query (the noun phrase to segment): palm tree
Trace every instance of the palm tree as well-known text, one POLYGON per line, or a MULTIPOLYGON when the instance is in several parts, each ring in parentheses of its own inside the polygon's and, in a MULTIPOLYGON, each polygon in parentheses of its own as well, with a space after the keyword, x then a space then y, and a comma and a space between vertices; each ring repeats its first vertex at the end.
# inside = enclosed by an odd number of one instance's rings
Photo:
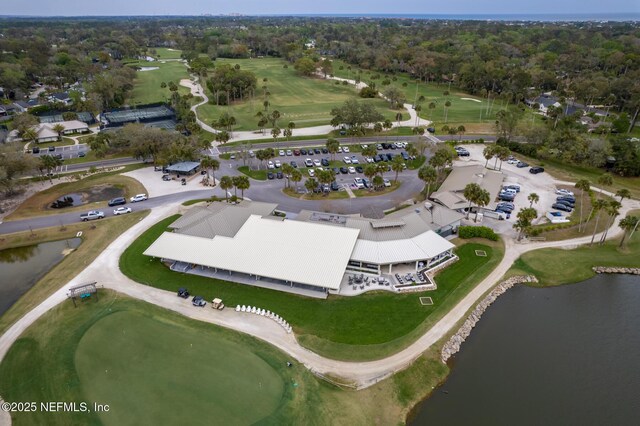
POLYGON ((298 188, 298 184, 302 179, 302 173, 297 169, 293 169, 293 170, 291 173, 290 179, 291 181, 296 183, 296 191, 298 188))
POLYGON ((397 122, 397 125, 400 126, 400 123, 403 117, 402 113, 398 112, 397 114, 396 112, 395 118, 397 122))
POLYGON ((237 176, 236 187, 241 190, 241 198, 244 199, 244 190, 248 190, 250 187, 250 181, 248 177, 243 175, 241 176, 237 176))
POLYGON ((206 156, 201 160, 201 167, 202 167, 208 170, 207 171, 211 170, 211 174, 213 181, 213 186, 217 185, 216 184, 215 171, 219 169, 220 165, 220 162, 214 158, 206 156))
POLYGON ((277 120, 281 117, 281 113, 277 110, 273 110, 270 116, 270 118, 273 127, 277 127, 277 120))
POLYGON ((631 193, 628 189, 624 188, 619 190, 618 190, 615 195, 620 197, 620 200, 618 201, 622 202, 624 198, 629 198, 631 197, 631 193))
POLYGON ((39 159, 41 168, 47 170, 47 175, 49 178, 51 184, 52 182, 52 170, 56 169, 58 166, 62 165, 62 160, 56 157, 49 155, 43 155, 39 157, 39 159))
POLYGON ((286 189, 289 185, 289 181, 291 174, 294 169, 290 164, 286 163, 283 163, 281 169, 283 174, 285 178, 285 187, 286 189))
POLYGON ((417 127, 420 117, 419 118, 419 113, 422 109, 422 106, 418 104, 418 105, 415 106, 414 110, 416 113, 416 117, 415 124, 417 127))
POLYGON ((444 105, 445 119, 445 123, 447 123, 448 119, 448 109, 451 105, 451 102, 448 100, 447 100, 444 105))
POLYGON ((277 127, 274 127, 273 129, 272 127, 271 134, 274 139, 274 142, 277 143, 277 139, 278 137, 281 133, 281 129, 277 127))
POLYGON ((584 193, 590 191, 590 182, 586 179, 581 179, 576 182, 575 187, 575 188, 580 190, 581 191, 580 198, 580 218, 578 231, 580 232, 582 228, 583 206, 583 201, 584 193))
POLYGON ((393 158, 391 165, 392 170, 396 173, 395 176, 394 182, 397 182, 399 172, 403 170, 405 166, 404 161, 404 160, 401 156, 397 156, 393 158))
POLYGON ((296 127, 296 126, 295 122, 291 121, 287 124, 287 130, 289 130, 289 137, 293 135, 293 131, 296 127))
POLYGON ((419 179, 425 182, 425 190, 426 188, 425 196, 428 198, 430 194, 430 188, 432 184, 436 182, 437 178, 437 171, 433 166, 429 165, 423 165, 418 171, 418 175, 419 179))
POLYGON ((219 183, 220 188, 224 190, 225 192, 225 200, 228 201, 228 190, 234 187, 233 182, 232 177, 228 176, 222 176, 219 183))
POLYGON ((306 180, 304 185, 306 189, 310 192, 312 192, 317 188, 318 184, 315 178, 310 178, 306 180))
MULTIPOLYGON (((434 110, 436 107, 436 103, 434 102, 430 102, 428 106, 429 110, 434 110)), ((430 116, 433 120, 433 112, 430 112, 430 116)))
MULTIPOLYGON (((597 182, 600 186, 604 187, 608 187, 612 185, 613 181, 612 176, 608 173, 606 173, 598 177, 597 182)), ((603 190, 601 187, 600 192, 600 197, 602 196, 602 192, 603 190)))
POLYGON ((339 148, 340 148, 340 144, 338 140, 331 138, 327 140, 326 145, 327 149, 331 155, 332 161, 335 159, 335 153, 337 153, 339 148))
POLYGON ((619 226, 624 230, 623 235, 619 245, 619 247, 622 247, 626 237, 629 232, 633 232, 637 227, 640 220, 637 216, 631 216, 627 215, 627 216, 619 221, 619 226))
POLYGON ((611 200, 606 208, 607 212, 611 219, 607 223, 607 225, 600 240, 600 244, 604 243, 608 234, 609 229, 613 224, 616 218, 619 214, 619 210, 622 205, 621 203, 615 200, 611 200))
POLYGON ((21 137, 23 141, 32 142, 36 141, 38 138, 38 133, 33 128, 29 128, 25 130, 22 133, 21 137))
POLYGON ((459 139, 460 141, 462 137, 466 131, 466 129, 464 125, 460 125, 457 127, 457 131, 460 136, 459 139))
POLYGON ((379 134, 380 133, 382 132, 383 128, 383 127, 382 123, 378 122, 376 122, 373 127, 374 132, 379 134))
POLYGON ((234 190, 234 196, 237 197, 237 190, 241 183, 242 176, 238 176, 240 175, 236 176, 233 176, 232 179, 232 183, 234 190))
POLYGON ((483 155, 486 160, 485 167, 487 169, 488 161, 494 157, 496 145, 488 145, 484 148, 483 153, 483 155))
POLYGON ((363 172, 366 177, 372 181, 373 181, 374 176, 377 176, 378 172, 377 167, 373 164, 367 164, 364 168, 363 172))
POLYGON ((539 197, 537 193, 531 192, 527 198, 529 202, 530 200, 530 208, 532 208, 533 204, 539 202, 539 197))
MULTIPOLYGON (((386 118, 382 124, 382 127, 387 131, 391 129, 393 127, 392 124, 391 120, 387 119, 386 118)), ((386 135, 385 138, 385 143, 388 139, 388 135, 386 135)))
POLYGON ((533 219, 537 218, 537 211, 533 208, 524 208, 519 211, 517 215, 518 221, 517 219, 516 223, 512 226, 519 231, 518 237, 516 238, 520 241, 524 232, 530 228, 533 219))
POLYGON ((470 183, 465 186, 463 193, 464 198, 468 200, 469 204, 468 205, 466 219, 469 219, 469 216, 472 202, 474 202, 478 199, 480 192, 481 194, 482 188, 478 184, 474 183, 470 183))
POLYGON ((56 132, 60 141, 62 138, 62 133, 66 130, 65 126, 60 123, 56 123, 53 127, 52 125, 52 130, 56 132))
POLYGON ((499 147, 498 154, 497 158, 499 159, 501 164, 500 165, 499 171, 501 171, 501 167, 504 160, 505 162, 511 154, 511 151, 506 147, 499 147))
MULTIPOLYGON (((481 208, 484 207, 489 204, 490 200, 491 200, 490 195, 490 193, 486 190, 482 189, 477 195, 475 202, 476 205, 481 208)), ((478 221, 477 220, 478 214, 478 210, 476 210, 476 215, 474 219, 474 222, 478 221)))
POLYGON ((593 244, 598 227, 599 219, 601 211, 607 206, 607 202, 606 201, 601 199, 596 199, 592 207, 592 210, 596 212, 596 220, 594 229, 592 237, 590 244, 591 247, 593 244))

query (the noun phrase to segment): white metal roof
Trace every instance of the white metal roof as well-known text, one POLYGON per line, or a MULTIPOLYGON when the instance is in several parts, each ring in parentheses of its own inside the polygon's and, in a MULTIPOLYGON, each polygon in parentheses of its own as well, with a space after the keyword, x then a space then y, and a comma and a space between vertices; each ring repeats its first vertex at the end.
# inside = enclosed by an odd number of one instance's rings
POLYGON ((291 220, 277 221, 265 219, 252 214, 233 238, 218 235, 212 239, 166 232, 157 239, 144 253, 146 255, 261 276, 337 290, 357 240, 359 230, 291 220))
POLYGON ((409 239, 382 241, 363 240, 359 239, 356 243, 351 258, 351 260, 374 264, 383 264, 409 262, 421 260, 429 259, 449 250, 454 247, 454 245, 431 230, 409 239))

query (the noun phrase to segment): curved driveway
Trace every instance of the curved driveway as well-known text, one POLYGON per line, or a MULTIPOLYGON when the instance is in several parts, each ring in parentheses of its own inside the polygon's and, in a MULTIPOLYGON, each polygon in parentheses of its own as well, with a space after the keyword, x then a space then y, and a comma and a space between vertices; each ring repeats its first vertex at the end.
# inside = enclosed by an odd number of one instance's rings
MULTIPOLYGON (((174 213, 180 208, 179 203, 155 208, 148 217, 122 234, 81 273, 19 320, 0 337, 0 361, 17 338, 41 316, 56 305, 65 301, 66 288, 87 281, 97 281, 106 287, 198 320, 206 321, 246 333, 272 344, 293 357, 315 372, 337 376, 362 388, 367 387, 386 377, 406 367, 426 350, 447 334, 488 290, 493 287, 521 254, 535 249, 553 247, 573 247, 590 242, 590 235, 570 240, 527 244, 516 244, 511 240, 507 240, 504 258, 494 270, 451 310, 421 337, 404 349, 386 358, 368 362, 346 362, 325 358, 300 346, 293 335, 285 333, 283 329, 267 318, 249 314, 237 313, 230 308, 222 312, 210 309, 200 309, 192 307, 189 302, 176 297, 173 293, 133 282, 120 272, 118 265, 120 255, 139 235, 159 220, 174 213)), ((640 202, 633 200, 624 200, 620 213, 623 218, 630 210, 640 208, 640 202)), ((609 232, 609 239, 616 238, 622 231, 615 222, 609 232)), ((569 182, 557 182, 564 185, 569 182)))

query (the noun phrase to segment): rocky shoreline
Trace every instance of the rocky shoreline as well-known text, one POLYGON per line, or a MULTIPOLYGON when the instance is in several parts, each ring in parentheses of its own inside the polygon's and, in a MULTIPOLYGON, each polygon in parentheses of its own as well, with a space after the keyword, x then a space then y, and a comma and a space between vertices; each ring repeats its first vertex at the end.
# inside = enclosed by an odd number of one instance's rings
POLYGON ((480 319, 485 310, 501 295, 516 284, 531 282, 539 282, 535 276, 514 276, 498 284, 483 300, 479 302, 455 334, 446 342, 441 351, 441 362, 446 363, 448 359, 459 351, 462 344, 470 334, 472 330, 480 319))
POLYGON ((597 274, 623 274, 640 275, 640 268, 615 267, 606 267, 598 266, 591 269, 597 274))

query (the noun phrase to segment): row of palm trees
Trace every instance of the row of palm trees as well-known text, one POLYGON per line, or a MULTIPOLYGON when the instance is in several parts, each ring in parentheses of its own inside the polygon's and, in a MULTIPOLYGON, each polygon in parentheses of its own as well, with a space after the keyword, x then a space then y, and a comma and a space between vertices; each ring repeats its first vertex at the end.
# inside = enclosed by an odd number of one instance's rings
POLYGON ((485 147, 483 151, 483 155, 486 160, 485 165, 486 168, 490 159, 495 159, 494 170, 496 170, 498 159, 500 162, 500 168, 497 170, 501 170, 502 162, 507 160, 511 154, 509 148, 495 144, 490 144, 485 147))
POLYGON ((241 175, 233 176, 229 176, 225 175, 220 178, 219 184, 220 188, 224 190, 225 194, 225 200, 228 201, 228 190, 234 188, 234 197, 238 198, 237 197, 237 189, 241 190, 241 198, 244 198, 244 190, 248 190, 250 187, 250 181, 248 176, 241 175))

